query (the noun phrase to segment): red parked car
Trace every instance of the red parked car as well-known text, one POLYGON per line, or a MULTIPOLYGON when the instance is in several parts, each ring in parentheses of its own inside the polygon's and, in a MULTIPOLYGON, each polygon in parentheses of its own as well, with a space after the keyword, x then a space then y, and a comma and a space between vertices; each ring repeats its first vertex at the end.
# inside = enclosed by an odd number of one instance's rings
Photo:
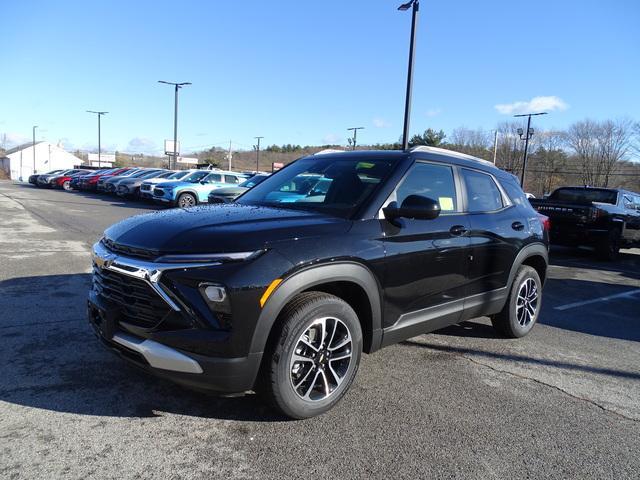
POLYGON ((60 188, 68 191, 72 189, 70 184, 74 178, 89 175, 93 175, 96 171, 88 170, 81 170, 71 174, 57 176, 51 183, 52 188, 60 188))
POLYGON ((97 184, 99 180, 102 176, 109 175, 117 175, 128 170, 127 168, 116 168, 107 170, 97 174, 92 175, 88 175, 82 178, 78 184, 80 190, 90 190, 95 191, 97 188, 97 184))

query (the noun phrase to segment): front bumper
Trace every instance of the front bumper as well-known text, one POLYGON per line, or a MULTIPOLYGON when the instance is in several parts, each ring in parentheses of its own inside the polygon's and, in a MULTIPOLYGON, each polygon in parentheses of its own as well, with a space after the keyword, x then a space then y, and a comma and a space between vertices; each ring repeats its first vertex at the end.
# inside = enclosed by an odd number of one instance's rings
POLYGON ((109 349, 131 364, 149 373, 189 388, 220 393, 241 393, 252 389, 262 360, 262 353, 254 353, 244 357, 227 358, 206 356, 173 348, 152 340, 138 337, 118 328, 117 313, 112 309, 92 291, 88 301, 88 319, 98 339, 109 349))

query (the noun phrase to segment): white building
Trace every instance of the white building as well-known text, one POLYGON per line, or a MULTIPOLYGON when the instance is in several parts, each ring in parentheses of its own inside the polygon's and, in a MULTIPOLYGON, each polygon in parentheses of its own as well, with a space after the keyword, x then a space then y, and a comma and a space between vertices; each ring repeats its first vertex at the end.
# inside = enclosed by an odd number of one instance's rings
POLYGON ((69 169, 82 164, 82 160, 58 146, 47 142, 38 142, 33 146, 31 143, 18 146, 12 149, 8 150, 0 160, 0 168, 8 174, 12 180, 18 180, 27 181, 28 177, 35 173, 45 173, 52 170, 59 169, 69 169), (35 147, 35 164, 34 161, 34 149, 35 147))

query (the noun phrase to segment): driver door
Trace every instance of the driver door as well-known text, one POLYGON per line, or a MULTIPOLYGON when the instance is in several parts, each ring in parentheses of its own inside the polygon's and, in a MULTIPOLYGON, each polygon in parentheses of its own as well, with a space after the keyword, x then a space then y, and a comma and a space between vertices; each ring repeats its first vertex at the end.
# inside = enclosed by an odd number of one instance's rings
POLYGON ((400 206, 409 195, 418 195, 436 200, 440 205, 441 213, 437 218, 429 220, 400 218, 392 222, 382 219, 386 255, 386 264, 384 285, 385 305, 385 329, 383 345, 389 344, 457 322, 462 314, 467 280, 470 249, 470 241, 467 235, 469 228, 467 217, 462 212, 459 183, 454 168, 450 165, 420 161, 413 166, 388 200, 388 204, 394 201, 400 206))

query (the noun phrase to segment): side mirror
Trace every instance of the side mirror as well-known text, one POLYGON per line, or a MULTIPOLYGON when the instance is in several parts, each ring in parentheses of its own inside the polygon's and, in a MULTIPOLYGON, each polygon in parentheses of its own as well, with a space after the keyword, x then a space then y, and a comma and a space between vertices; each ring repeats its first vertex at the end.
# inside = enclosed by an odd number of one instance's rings
POLYGON ((423 220, 427 220, 434 219, 440 215, 441 209, 438 202, 430 198, 417 195, 409 195, 398 209, 396 202, 391 204, 387 207, 383 208, 383 212, 387 220, 392 221, 398 218, 403 218, 423 220))

